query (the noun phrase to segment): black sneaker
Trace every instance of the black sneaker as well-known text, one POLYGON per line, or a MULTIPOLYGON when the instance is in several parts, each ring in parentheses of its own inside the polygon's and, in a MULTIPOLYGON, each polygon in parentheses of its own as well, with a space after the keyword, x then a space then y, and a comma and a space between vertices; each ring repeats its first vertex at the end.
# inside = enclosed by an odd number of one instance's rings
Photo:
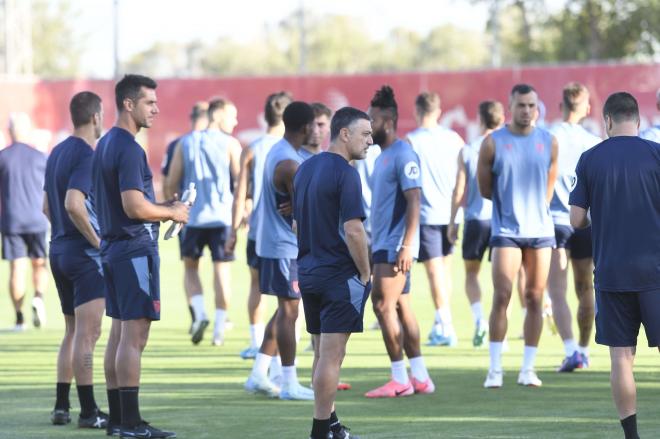
POLYGON ((108 422, 106 426, 106 435, 108 436, 112 436, 119 437, 120 435, 120 424, 116 424, 111 422, 108 419, 108 422))
POLYGON ((355 434, 350 433, 350 429, 345 426, 340 424, 339 427, 332 430, 333 435, 333 439, 360 439, 359 436, 353 435, 355 434))
POLYGON ((108 414, 104 413, 100 409, 96 408, 94 413, 87 417, 79 416, 78 421, 78 427, 82 428, 105 429, 108 423, 109 418, 108 414))
POLYGON ((58 409, 54 409, 51 413, 51 421, 53 425, 63 425, 67 424, 71 422, 71 418, 68 410, 58 409))
POLYGON ((163 438, 176 438, 176 433, 173 432, 163 431, 151 426, 147 421, 141 421, 138 425, 132 428, 126 428, 122 426, 120 430, 120 437, 123 439, 127 439, 138 438, 142 439, 163 438))
POLYGON ((192 335, 191 339, 193 344, 199 344, 203 337, 204 332, 210 323, 209 320, 203 319, 205 320, 201 320, 193 322, 191 329, 192 335))

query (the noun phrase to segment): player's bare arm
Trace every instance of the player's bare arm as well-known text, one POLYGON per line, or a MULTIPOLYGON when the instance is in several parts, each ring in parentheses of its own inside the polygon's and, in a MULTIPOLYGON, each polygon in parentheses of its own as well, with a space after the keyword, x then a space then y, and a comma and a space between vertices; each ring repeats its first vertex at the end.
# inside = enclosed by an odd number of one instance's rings
POLYGON ((232 229, 225 245, 226 252, 234 252, 236 241, 236 234, 242 223, 245 215, 249 178, 254 156, 252 148, 245 147, 240 154, 238 169, 238 177, 236 180, 236 186, 234 192, 234 198, 232 206, 232 229))
POLYGON ((453 245, 458 239, 458 228, 455 221, 458 209, 462 204, 465 198, 466 176, 466 170, 465 165, 462 159, 463 153, 462 149, 457 158, 457 171, 454 189, 452 195, 452 200, 450 217, 450 221, 447 230, 447 238, 453 245))
POLYGON ((551 161, 550 166, 548 172, 547 192, 546 197, 547 203, 550 204, 554 193, 554 188, 558 172, 558 164, 557 160, 558 154, 558 144, 557 140, 553 135, 552 139, 551 150, 551 161))
POLYGON ((175 147, 174 153, 168 174, 165 179, 164 190, 163 196, 167 200, 174 199, 180 187, 183 176, 183 153, 180 141, 175 147))
POLYGON ((369 258, 368 242, 365 229, 361 219, 356 218, 346 221, 343 226, 347 246, 350 254, 359 271, 360 279, 365 285, 369 280, 371 276, 369 258))
POLYGON ((477 169, 477 174, 479 190, 481 194, 481 196, 487 199, 492 199, 493 179, 492 168, 495 157, 495 145, 492 138, 489 134, 483 141, 479 154, 477 169))
POLYGON ((421 204, 421 188, 413 188, 404 192, 404 196, 407 204, 405 218, 405 230, 401 247, 398 253, 395 266, 395 270, 405 273, 411 270, 413 259, 411 248, 418 229, 421 204))
POLYGON ((87 208, 85 203, 86 197, 84 193, 76 189, 68 189, 65 196, 64 205, 68 215, 74 225, 93 247, 98 248, 100 247, 100 239, 90 222, 87 208))
POLYGON ((174 201, 165 205, 153 204, 145 198, 143 192, 133 189, 121 192, 122 206, 127 216, 132 219, 147 222, 151 222, 171 220, 176 222, 187 223, 188 217, 190 207, 186 204, 179 201, 174 201))

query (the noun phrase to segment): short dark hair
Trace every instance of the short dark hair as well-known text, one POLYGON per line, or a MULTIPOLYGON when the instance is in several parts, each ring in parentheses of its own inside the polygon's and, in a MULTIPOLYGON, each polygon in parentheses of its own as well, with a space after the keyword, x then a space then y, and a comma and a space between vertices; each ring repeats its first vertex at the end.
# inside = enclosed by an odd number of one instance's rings
POLYGON ((312 102, 311 105, 315 115, 315 118, 317 118, 324 115, 330 119, 331 117, 332 119, 332 111, 329 107, 324 104, 320 102, 312 102))
POLYGON ((292 97, 290 93, 281 90, 280 92, 271 94, 267 97, 264 109, 264 117, 269 127, 277 126, 282 121, 282 117, 285 109, 292 101, 292 97))
POLYGON ((215 98, 210 100, 208 106, 208 117, 210 121, 213 121, 213 115, 217 110, 221 110, 225 109, 225 107, 234 105, 232 102, 225 98, 215 98))
POLYGON ((312 107, 308 103, 300 101, 293 101, 285 109, 283 113, 283 120, 286 132, 295 133, 301 132, 305 126, 313 122, 315 118, 312 107))
POLYGON ((639 121, 639 109, 637 101, 630 93, 624 92, 617 92, 610 95, 605 102, 603 109, 603 117, 610 117, 615 122, 619 122, 632 120, 639 121))
POLYGON ((423 92, 418 95, 415 101, 415 106, 419 114, 423 116, 431 113, 440 109, 441 103, 441 99, 437 93, 426 91, 428 92, 423 92))
POLYGON ((478 107, 478 111, 480 119, 484 125, 488 129, 493 129, 497 127, 503 123, 504 119, 504 107, 500 102, 496 101, 482 101, 478 107))
POLYGON ((516 94, 524 95, 532 92, 536 92, 535 88, 529 84, 521 83, 513 86, 511 90, 510 96, 512 97, 516 94))
POLYGON ((331 122, 330 137, 331 141, 335 140, 339 134, 340 130, 348 127, 358 120, 364 119, 369 121, 371 120, 368 114, 361 110, 351 107, 343 107, 336 112, 332 118, 331 122))
POLYGON ((198 120, 203 117, 207 117, 208 111, 209 103, 205 101, 199 101, 191 108, 190 118, 192 122, 196 122, 198 120))
POLYGON ((127 74, 115 85, 115 98, 118 111, 123 111, 123 101, 128 98, 136 102, 140 97, 141 88, 143 87, 154 90, 157 88, 157 83, 152 79, 146 76, 134 74, 127 74))
POLYGON ((74 128, 77 128, 90 123, 94 115, 101 112, 102 108, 102 99, 96 94, 89 91, 84 91, 78 93, 71 98, 69 109, 74 128))
POLYGON ((577 102, 577 98, 584 93, 588 93, 587 88, 582 84, 578 82, 570 82, 563 88, 562 93, 562 102, 564 107, 569 111, 575 111, 577 102))
POLYGON ((379 108, 379 109, 388 111, 389 112, 394 123, 394 127, 396 128, 398 120, 398 106, 396 101, 394 95, 393 89, 388 85, 384 85, 379 89, 377 90, 375 94, 370 103, 371 107, 379 108))

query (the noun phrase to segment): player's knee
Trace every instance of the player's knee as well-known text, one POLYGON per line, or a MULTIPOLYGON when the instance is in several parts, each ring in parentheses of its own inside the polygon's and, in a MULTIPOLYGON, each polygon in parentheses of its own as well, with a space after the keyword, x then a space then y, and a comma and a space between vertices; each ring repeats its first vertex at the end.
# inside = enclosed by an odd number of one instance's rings
POLYGON ((542 305, 542 296, 543 298, 542 292, 538 293, 537 291, 531 290, 527 290, 524 295, 525 304, 528 310, 541 309, 542 305))

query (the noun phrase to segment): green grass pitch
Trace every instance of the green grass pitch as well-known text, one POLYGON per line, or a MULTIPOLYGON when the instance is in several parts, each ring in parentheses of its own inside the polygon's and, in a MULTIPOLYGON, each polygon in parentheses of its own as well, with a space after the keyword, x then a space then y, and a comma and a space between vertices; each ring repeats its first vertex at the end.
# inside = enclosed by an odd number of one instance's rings
MULTIPOLYGON (((363 438, 622 438, 609 390, 609 361, 607 349, 592 344, 591 368, 570 374, 554 373, 563 356, 561 340, 544 329, 536 367, 545 386, 538 389, 518 387, 515 382, 522 359, 521 318, 516 299, 509 324, 509 352, 504 354, 505 380, 502 390, 486 390, 481 387, 488 367, 488 348, 472 349, 473 322, 463 290, 462 262, 458 253, 453 259, 453 314, 460 341, 456 348, 423 348, 424 357, 437 389, 435 394, 390 400, 367 400, 362 394, 389 378, 389 365, 379 331, 368 331, 351 337, 341 379, 350 382, 354 389, 337 394, 337 411, 342 421, 363 438)), ((223 347, 211 347, 209 330, 199 347, 192 345, 187 334, 189 316, 182 289, 182 270, 175 241, 161 242, 161 274, 162 320, 154 324, 142 364, 141 403, 143 417, 158 427, 176 431, 179 438, 307 438, 311 427, 312 403, 280 401, 246 394, 242 387, 252 364, 239 358, 238 352, 249 344, 246 304, 248 282, 243 239, 232 272, 233 299, 229 316, 235 324, 223 347)), ((65 438, 77 439, 106 437, 100 432, 79 430, 74 426, 79 409, 75 387, 71 390, 73 424, 66 426, 50 426, 49 413, 54 403, 56 355, 63 327, 56 291, 51 281, 46 298, 49 320, 45 329, 30 329, 23 333, 0 331, 0 439, 65 438)), ((641 438, 660 437, 658 406, 660 399, 660 374, 657 352, 647 348, 642 334, 636 368, 641 438)), ((433 319, 433 308, 423 267, 417 264, 412 275, 414 304, 424 339, 433 319)), ((102 408, 107 410, 102 361, 109 326, 107 319, 95 355, 96 398, 102 408)), ((0 328, 11 328, 14 318, 7 290, 8 264, 0 264, 0 328)), ((299 348, 298 364, 300 381, 308 384, 312 357, 301 350, 309 343, 305 334, 299 348)), ((206 289, 207 312, 212 310, 210 265, 205 258, 201 270, 206 289)), ((491 287, 489 265, 483 266, 484 310, 489 311, 491 287)), ((365 319, 365 327, 375 320, 368 304, 365 319)), ((274 309, 274 300, 268 297, 269 313, 274 309)), ((575 304, 572 287, 568 295, 575 304)), ((31 315, 26 305, 26 318, 31 315)))

